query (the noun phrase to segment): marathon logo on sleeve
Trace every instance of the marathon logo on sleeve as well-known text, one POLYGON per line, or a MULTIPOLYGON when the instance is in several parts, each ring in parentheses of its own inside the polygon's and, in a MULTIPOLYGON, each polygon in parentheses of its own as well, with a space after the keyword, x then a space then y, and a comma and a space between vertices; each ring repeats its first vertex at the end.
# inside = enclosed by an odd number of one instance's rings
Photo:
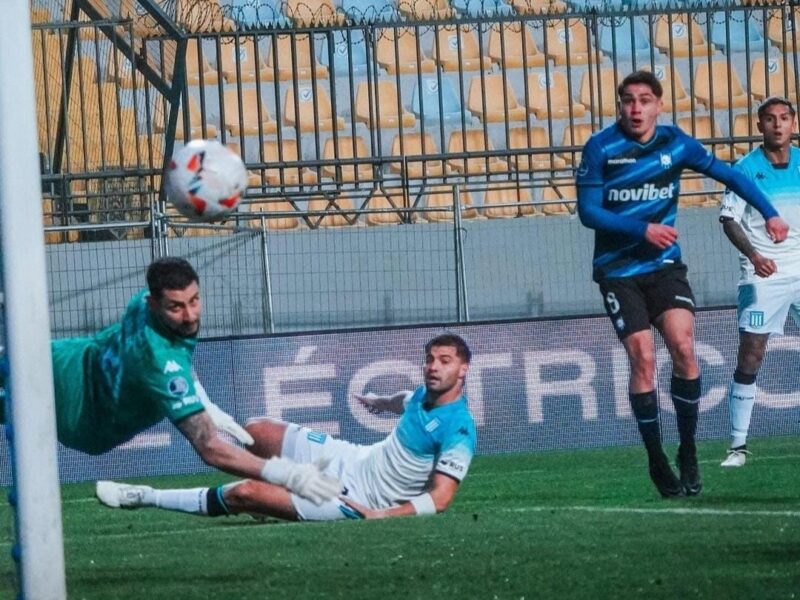
POLYGON ((675 192, 675 184, 671 183, 665 187, 658 187, 651 183, 649 183, 640 188, 628 189, 610 189, 608 193, 608 201, 616 202, 643 201, 649 201, 669 199, 674 198, 675 192))

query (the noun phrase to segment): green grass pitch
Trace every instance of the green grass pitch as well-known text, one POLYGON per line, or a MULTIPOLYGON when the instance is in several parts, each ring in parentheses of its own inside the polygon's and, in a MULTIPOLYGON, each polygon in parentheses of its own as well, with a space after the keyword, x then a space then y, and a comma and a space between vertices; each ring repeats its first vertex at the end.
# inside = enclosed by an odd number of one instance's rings
MULTIPOLYGON (((800 445, 797 438, 752 439, 753 458, 743 469, 724 469, 718 467, 726 446, 721 441, 700 444, 700 458, 705 487, 700 497, 662 501, 648 480, 644 450, 638 447, 478 457, 449 512, 435 517, 324 523, 258 522, 247 517, 210 519, 151 509, 128 511, 104 509, 94 499, 90 483, 62 487, 68 591, 71 599, 322 599, 326 598, 369 599, 455 598, 459 599, 624 598, 715 598, 726 599, 800 598, 800 445)), ((14 597, 14 573, 8 532, 0 550, 7 558, 0 562, 0 598, 14 597)), ((146 482, 161 486, 192 486, 222 483, 222 475, 152 478, 146 482)), ((10 508, 3 506, 3 523, 12 523, 10 508)))

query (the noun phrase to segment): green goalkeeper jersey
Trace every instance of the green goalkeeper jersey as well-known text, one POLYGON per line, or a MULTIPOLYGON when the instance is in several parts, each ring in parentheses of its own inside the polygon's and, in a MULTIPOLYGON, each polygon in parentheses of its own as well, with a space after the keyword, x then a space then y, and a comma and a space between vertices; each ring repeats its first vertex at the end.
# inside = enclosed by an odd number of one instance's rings
POLYGON ((52 350, 58 438, 65 446, 90 454, 101 454, 123 443, 166 417, 175 422, 204 409, 196 390, 192 369, 192 358, 196 342, 195 338, 183 338, 170 333, 155 319, 147 305, 147 289, 132 298, 121 321, 102 330, 90 337, 64 339, 52 342, 52 350))

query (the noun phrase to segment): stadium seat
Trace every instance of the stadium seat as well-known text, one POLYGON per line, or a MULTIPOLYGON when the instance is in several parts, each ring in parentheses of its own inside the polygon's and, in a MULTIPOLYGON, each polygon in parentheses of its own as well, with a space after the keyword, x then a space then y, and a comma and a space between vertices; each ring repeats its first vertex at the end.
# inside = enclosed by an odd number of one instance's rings
POLYGON ((465 25, 459 26, 448 24, 437 28, 432 50, 432 58, 446 71, 459 71, 488 70, 491 65, 490 57, 482 55, 477 33, 474 26, 465 25))
POLYGON ((678 71, 673 71, 669 65, 655 65, 654 73, 662 85, 663 93, 662 97, 663 109, 666 112, 681 112, 690 110, 692 102, 690 97, 687 93, 678 71))
POLYGON ((654 45, 663 52, 674 58, 683 58, 691 56, 700 58, 708 54, 708 44, 703 30, 693 18, 683 14, 672 14, 670 15, 660 15, 655 18, 654 45))
MULTIPOLYGON (((456 130, 451 133, 448 143, 448 153, 454 154, 459 153, 489 152, 494 151, 493 143, 485 138, 483 129, 475 130, 456 130)), ((477 174, 507 172, 509 167, 507 162, 495 156, 483 156, 478 157, 452 158, 448 160, 448 165, 456 171, 465 174, 477 174)))
POLYGON ((317 64, 315 57, 316 44, 312 50, 313 39, 307 34, 281 34, 273 37, 269 42, 269 52, 266 62, 265 80, 287 80, 294 79, 298 80, 328 77, 328 68, 321 64, 317 64))
POLYGON ((338 136, 336 140, 331 136, 325 141, 323 152, 323 159, 327 161, 336 161, 336 164, 324 165, 321 170, 323 175, 339 182, 358 182, 374 180, 373 167, 370 163, 347 163, 353 159, 367 159, 373 155, 368 149, 362 136, 338 136))
MULTIPOLYGON (((268 185, 275 186, 283 185, 292 186, 302 184, 313 184, 317 182, 317 175, 313 170, 307 167, 272 167, 263 170, 263 178, 268 185)), ((299 154, 297 141, 293 139, 283 139, 280 143, 276 140, 264 141, 262 147, 264 162, 268 164, 281 163, 291 163, 299 160, 299 154)))
POLYGON ((419 45, 418 38, 413 28, 402 28, 388 29, 377 30, 378 38, 375 51, 377 61, 389 74, 402 73, 430 73, 436 70, 435 62, 427 57, 419 45))
POLYGON ((532 204, 532 196, 529 188, 520 186, 513 182, 490 182, 485 193, 483 207, 480 211, 482 215, 490 219, 503 218, 514 218, 524 216, 533 216, 537 215, 532 204), (510 206, 499 206, 507 203, 510 206), (517 203, 517 207, 510 204, 517 203))
POLYGON ((718 206, 720 203, 722 187, 715 180, 705 177, 685 176, 680 179, 680 186, 679 207, 685 208, 694 207, 709 207, 718 206))
POLYGON ((544 188, 542 192, 542 201, 541 210, 544 215, 552 216, 571 215, 572 211, 568 208, 568 203, 573 205, 577 200, 577 191, 574 185, 561 185, 557 186, 549 186, 544 188))
MULTIPOLYGON (((408 205, 407 199, 403 195, 401 191, 386 193, 377 189, 373 191, 368 201, 367 208, 377 210, 384 210, 402 208, 408 205)), ((371 226, 388 225, 395 225, 403 222, 400 212, 384 212, 368 213, 366 216, 366 223, 371 226)))
MULTIPOLYGON (((569 125, 565 127, 561 145, 565 147, 577 146, 582 148, 594 132, 592 123, 582 123, 569 125)), ((569 164, 576 166, 580 163, 582 151, 579 149, 574 152, 566 151, 560 155, 569 164)))
POLYGON ((195 33, 208 33, 231 32, 237 28, 235 22, 225 16, 223 9, 220 5, 219 0, 194 0, 175 3, 175 21, 187 31, 195 33))
MULTIPOLYGON (((297 212, 294 206, 289 202, 285 200, 277 200, 275 201, 269 201, 253 203, 249 204, 247 212, 256 213, 288 213, 297 212)), ((274 231, 289 230, 297 229, 300 225, 300 221, 298 217, 289 215, 279 216, 266 215, 266 221, 267 229, 274 231)), ((256 226, 260 225, 260 218, 249 220, 250 226, 256 226)))
POLYGON ((266 106, 260 98, 257 87, 241 90, 241 98, 237 89, 228 89, 224 92, 223 103, 225 127, 232 136, 251 135, 261 135, 275 133, 277 129, 277 123, 271 116, 266 106), (241 111, 238 103, 241 102, 241 111))
MULTIPOLYGON (((202 112, 199 104, 192 94, 187 92, 188 98, 188 115, 189 123, 188 137, 185 132, 185 122, 182 104, 179 110, 176 128, 175 138, 181 140, 187 139, 202 138, 207 139, 216 137, 218 133, 217 128, 213 123, 204 123, 202 112)), ((167 115, 164 111, 169 109, 159 102, 155 107, 153 117, 153 130, 157 133, 166 133, 166 128, 167 115)))
POLYGON ((615 116, 617 111, 617 87, 624 77, 615 67, 602 67, 599 74, 586 70, 581 79, 579 98, 579 102, 596 115, 615 116))
POLYGON ((797 102, 797 81, 791 57, 786 57, 785 64, 783 57, 772 57, 765 60, 762 56, 751 61, 750 78, 750 90, 754 98, 759 101, 773 95, 781 95, 797 102))
POLYGON ((782 53, 792 53, 796 51, 797 44, 800 43, 800 11, 800 7, 794 6, 792 13, 787 5, 779 9, 773 9, 767 13, 768 24, 767 29, 767 36, 770 41, 779 48, 782 53))
POLYGON ((254 38, 250 37, 242 37, 233 39, 230 43, 220 44, 220 68, 227 83, 239 82, 244 83, 256 81, 257 74, 261 81, 270 77, 265 73, 264 58, 267 52, 258 47, 254 38))
POLYGON ((339 11, 332 0, 282 0, 284 15, 293 22, 296 27, 327 27, 344 24, 345 19, 345 14, 339 11))
POLYGON ((564 19, 545 22, 546 37, 543 50, 548 58, 554 61, 556 65, 578 65, 596 62, 595 50, 590 44, 587 30, 584 24, 578 19, 564 19))
POLYGON ((566 12, 567 8, 567 4, 561 0, 511 0, 510 3, 517 13, 525 15, 553 14, 566 12))
POLYGON ((441 77, 441 93, 439 77, 422 77, 421 83, 416 83, 413 93, 412 109, 416 116, 427 123, 436 122, 461 124, 462 120, 468 124, 472 123, 472 117, 463 108, 459 96, 448 78, 441 77))
POLYGON ((460 14, 471 17, 486 17, 509 16, 514 14, 512 7, 503 0, 452 0, 452 5, 460 14))
MULTIPOLYGON (((744 52, 749 48, 751 52, 763 48, 764 42, 763 33, 763 24, 755 16, 750 9, 745 10, 719 11, 711 14, 711 40, 713 44, 727 53, 734 52, 744 52)), ((758 12, 759 18, 762 13, 758 12)))
POLYGON ((320 85, 316 87, 316 99, 314 88, 309 85, 301 85, 296 89, 291 87, 287 88, 284 96, 283 109, 283 124, 297 128, 300 132, 330 131, 335 127, 340 130, 346 126, 343 118, 333 114, 330 97, 324 87, 320 85), (294 98, 297 93, 297 100, 294 98))
POLYGON ((367 70, 367 63, 366 44, 362 30, 358 29, 350 30, 328 30, 320 45, 320 63, 332 70, 334 75, 348 75, 352 69, 352 74, 361 74, 367 70))
MULTIPOLYGON (((729 65, 727 61, 713 61, 710 66, 708 62, 701 62, 696 65, 693 82, 694 96, 698 102, 708 109, 717 108, 738 108, 747 106, 748 98, 744 91, 740 80, 735 71, 731 70, 729 75, 729 65)), ((730 69, 735 68, 731 64, 730 69)))
MULTIPOLYGON (((428 154, 439 154, 440 152, 431 133, 407 133, 402 135, 398 134, 393 139, 391 151, 391 156, 395 157, 422 156, 428 154)), ((405 161, 406 178, 441 177, 450 170, 443 160, 424 160, 418 159, 413 161, 405 161)), ((389 168, 390 172, 403 174, 403 162, 391 162, 389 168)))
MULTIPOLYGON (((247 185, 249 187, 259 187, 263 186, 263 182, 261 173, 252 170, 248 168, 247 173, 248 178, 247 185)), ((228 142, 226 145, 227 148, 242 158, 246 164, 247 160, 243 155, 240 143, 236 142, 228 142)))
POLYGON ((734 117, 732 132, 732 137, 754 137, 757 139, 752 142, 741 141, 734 144, 734 149, 737 156, 743 156, 760 144, 762 140, 762 136, 757 127, 758 118, 756 114, 740 113, 734 117))
POLYGON ((628 61, 634 59, 640 63, 649 62, 651 48, 649 38, 649 33, 639 18, 635 17, 615 17, 604 21, 599 27, 599 47, 602 52, 616 61, 628 61))
MULTIPOLYGON (((56 203, 51 198, 44 198, 42 202, 43 224, 45 227, 50 226, 63 226, 68 224, 68 217, 62 216, 61 211, 57 210, 56 203)), ((44 235, 46 244, 53 244, 77 242, 79 238, 79 232, 76 230, 68 230, 66 231, 46 231, 44 235)))
MULTIPOLYGON (((198 40, 194 38, 189 38, 186 44, 185 67, 185 76, 187 85, 192 86, 204 85, 202 86, 215 85, 218 83, 218 75, 216 70, 212 69, 209 60, 209 54, 198 40)), ((173 65, 171 61, 165 58, 164 69, 168 78, 172 78, 172 69, 173 65)))
POLYGON ((687 117, 679 118, 676 124, 679 128, 695 137, 709 147, 719 159, 726 161, 732 161, 734 158, 734 154, 729 144, 717 143, 713 143, 706 141, 715 138, 719 139, 723 137, 718 121, 714 122, 713 129, 711 115, 702 115, 704 116, 687 117))
POLYGON ((526 120, 527 114, 525 107, 519 104, 513 90, 508 81, 504 82, 504 77, 502 73, 489 75, 475 75, 470 82, 468 96, 468 109, 484 123, 526 120))
MULTIPOLYGON (((454 196, 452 186, 442 185, 429 188, 425 192, 426 207, 431 208, 449 208, 449 210, 441 210, 425 212, 424 215, 425 220, 429 222, 452 222, 454 218, 454 196)), ((459 199, 462 219, 475 219, 478 215, 477 210, 473 207, 472 194, 465 190, 460 192, 459 199)))
POLYGON ((388 128, 409 127, 413 126, 416 120, 413 113, 407 111, 401 103, 395 82, 391 80, 378 80, 375 87, 376 93, 371 93, 373 88, 368 81, 362 81, 357 88, 356 99, 356 120, 364 123, 370 128, 388 128))
POLYGON ((324 215, 310 215, 309 219, 312 226, 325 228, 342 227, 346 227, 355 224, 358 216, 353 212, 354 208, 352 200, 345 196, 340 196, 335 199, 331 199, 319 197, 309 199, 308 206, 308 212, 324 212, 324 215))
POLYGON ((545 56, 539 51, 530 29, 522 22, 508 22, 501 24, 496 23, 491 26, 489 37, 488 52, 490 59, 502 68, 526 68, 543 66, 545 62, 545 56))
POLYGON ((448 19, 454 16, 455 11, 450 5, 448 0, 398 0, 397 7, 401 14, 407 18, 413 20, 425 20, 448 19))
MULTIPOLYGON (((519 150, 536 149, 540 150, 552 148, 547 131, 544 127, 533 127, 529 129, 525 127, 509 129, 508 148, 512 150, 519 150), (530 130, 530 143, 528 136, 530 130)), ((519 171, 561 169, 566 167, 566 161, 562 158, 548 152, 549 153, 521 154, 509 157, 509 161, 514 168, 519 171)))
POLYGON ((528 96, 527 107, 528 112, 534 114, 536 118, 541 120, 569 118, 578 119, 584 116, 587 108, 579 102, 570 100, 568 80, 565 73, 560 70, 551 69, 548 73, 541 71, 530 72, 527 77, 528 96))

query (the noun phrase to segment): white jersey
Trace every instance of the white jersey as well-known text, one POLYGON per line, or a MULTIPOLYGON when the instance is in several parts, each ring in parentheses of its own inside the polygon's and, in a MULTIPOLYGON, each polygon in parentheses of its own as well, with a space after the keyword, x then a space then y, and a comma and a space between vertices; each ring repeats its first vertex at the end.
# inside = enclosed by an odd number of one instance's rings
POLYGON ((387 438, 373 445, 359 448, 357 459, 344 468, 343 484, 352 491, 354 498, 372 508, 381 509, 397 505, 423 493, 434 470, 449 476, 460 482, 466 475, 476 446, 476 429, 464 396, 454 402, 429 409, 424 407, 425 387, 421 386, 414 393, 406 405, 405 410, 396 427, 387 438))
MULTIPOLYGON (((774 166, 764 154, 762 147, 758 147, 741 159, 734 167, 748 176, 767 196, 783 218, 788 222, 790 228, 786 240, 779 244, 774 244, 767 234, 763 217, 742 199, 728 189, 724 195, 719 216, 735 219, 741 226, 755 249, 762 255, 775 261, 778 271, 769 278, 800 277, 800 148, 791 147, 788 165, 774 166)), ((753 266, 747 258, 740 254, 741 275, 740 285, 751 283, 762 279, 755 275, 753 266)))

